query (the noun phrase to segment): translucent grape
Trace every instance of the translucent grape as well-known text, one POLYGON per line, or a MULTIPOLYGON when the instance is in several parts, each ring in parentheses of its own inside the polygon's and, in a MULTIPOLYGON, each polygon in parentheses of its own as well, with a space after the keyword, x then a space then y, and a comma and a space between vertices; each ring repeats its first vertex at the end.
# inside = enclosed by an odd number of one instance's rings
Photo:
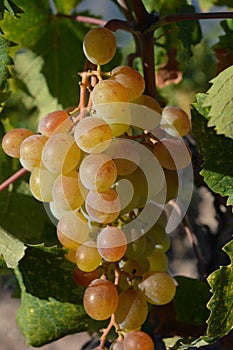
POLYGON ((156 271, 163 272, 167 271, 168 267, 168 260, 167 256, 163 251, 156 249, 155 249, 152 255, 151 254, 148 258, 150 265, 150 270, 152 271, 156 271))
POLYGON ((165 106, 162 112, 162 118, 160 124, 163 129, 169 134, 176 137, 182 137, 188 134, 191 128, 191 122, 189 117, 185 111, 180 108, 176 106, 165 106))
POLYGON ((140 290, 143 292, 148 302, 152 304, 159 305, 163 305, 169 303, 174 298, 176 291, 176 286, 174 280, 168 273, 164 272, 152 272, 145 275, 144 279, 139 285, 140 290))
POLYGON ((116 40, 114 34, 108 29, 104 27, 98 27, 92 29, 88 31, 84 38, 83 43, 83 50, 86 57, 91 63, 98 65, 103 65, 107 63, 112 59, 115 54, 116 50, 116 40))
POLYGON ((120 260, 123 256, 124 255, 127 248, 127 240, 122 230, 116 227, 110 226, 108 226, 102 230, 99 234, 97 238, 97 247, 101 256, 102 256, 104 260, 113 262, 116 261, 120 260))
POLYGON ((102 118, 94 117, 90 116, 82 119, 78 122, 74 130, 74 136, 76 141, 78 145, 84 152, 91 153, 98 153, 102 152, 110 145, 112 138, 112 131, 109 125, 102 118))
POLYGON ((101 192, 108 190, 114 183, 117 177, 117 169, 115 164, 112 159, 108 156, 102 153, 98 154, 90 154, 85 157, 82 161, 79 169, 80 179, 83 184, 87 189, 91 190, 95 190, 101 192))
POLYGON ((70 249, 69 249, 68 253, 65 254, 65 258, 69 261, 73 263, 77 262, 76 261, 76 249, 78 248, 72 248, 70 249))
POLYGON ((137 260, 129 259, 125 261, 123 266, 122 269, 127 275, 131 278, 135 276, 141 276, 147 272, 148 272, 150 267, 149 260, 146 258, 139 256, 138 255, 137 260))
POLYGON ((118 299, 118 304, 117 308, 115 312, 115 319, 118 324, 122 330, 127 331, 139 329, 146 319, 148 314, 148 306, 146 300, 144 296, 140 291, 136 291, 129 288, 128 290, 121 292, 118 299))
POLYGON ((44 146, 47 141, 47 137, 43 135, 33 134, 35 135, 31 135, 22 141, 20 148, 20 161, 23 167, 28 170, 30 171, 35 167, 40 167, 42 164, 42 151, 44 146))
POLYGON ((95 270, 100 264, 102 260, 95 243, 94 241, 87 241, 79 247, 78 248, 76 252, 76 263, 79 269, 83 271, 88 272, 95 270))
POLYGON ((170 248, 170 241, 169 237, 166 233, 165 229, 160 224, 156 223, 146 234, 147 237, 152 240, 153 244, 154 244, 156 249, 165 252, 170 248))
POLYGON ((113 342, 110 347, 109 350, 124 350, 123 343, 123 341, 119 340, 117 340, 113 342))
POLYGON ((76 266, 73 273, 73 278, 76 283, 81 286, 88 286, 93 280, 98 278, 100 275, 100 270, 101 269, 97 268, 95 270, 88 272, 83 271, 81 270, 76 266))
POLYGON ((2 147, 5 153, 9 156, 15 158, 19 158, 20 156, 20 147, 23 140, 30 136, 34 134, 33 132, 27 129, 23 128, 17 128, 10 131, 5 134, 2 140, 2 147))
POLYGON ((59 220, 68 212, 66 211, 59 205, 60 204, 54 201, 53 201, 49 203, 49 207, 50 211, 54 218, 57 218, 55 219, 59 220))
POLYGON ((112 79, 118 82, 127 89, 130 101, 138 98, 144 92, 145 86, 145 82, 143 77, 138 71, 133 68, 129 66, 119 66, 115 68, 114 68, 111 73, 111 79, 112 79))
POLYGON ((118 301, 118 296, 117 289, 111 281, 103 279, 94 279, 88 286, 85 291, 83 301, 85 310, 90 317, 96 320, 104 320, 109 318, 115 311, 117 307, 118 301))
POLYGON ((81 152, 74 139, 73 135, 66 133, 60 133, 56 134, 53 134, 48 140, 45 145, 43 149, 42 155, 42 159, 43 163, 47 169, 53 173, 68 173, 72 171, 78 164, 80 159, 81 152))
POLYGON ((108 223, 112 222, 119 216, 120 212, 120 201, 117 192, 111 188, 103 192, 89 191, 89 192, 86 198, 85 205, 86 210, 91 220, 95 221, 99 223, 108 223))
POLYGON ((51 202, 52 200, 52 187, 54 182, 56 178, 56 174, 54 174, 45 169, 37 167, 32 170, 29 181, 29 184, 32 195, 38 200, 44 202, 51 202))
POLYGON ((70 119, 68 114, 67 111, 63 110, 56 110, 46 115, 41 119, 40 120, 38 126, 38 132, 47 137, 50 137, 52 134, 57 133, 63 133, 61 132, 68 133, 71 129, 73 124, 71 119, 70 119))
POLYGON ((125 336, 123 344, 124 344, 124 350, 154 350, 154 344, 152 340, 148 334, 142 331, 132 331, 128 333, 125 336))
POLYGON ((73 210, 79 208, 83 204, 85 200, 85 196, 87 195, 87 190, 82 184, 79 180, 79 176, 77 171, 74 170, 69 173, 64 175, 65 174, 60 174, 56 179, 53 185, 52 192, 52 196, 54 201, 58 203, 64 210, 73 210))
POLYGON ((145 106, 152 109, 160 114, 162 114, 162 109, 158 101, 152 97, 148 95, 144 95, 144 94, 142 95, 136 99, 131 102, 133 103, 145 106))
MULTIPOLYGON (((109 104, 113 102, 128 102, 129 98, 128 93, 126 88, 116 81, 110 79, 108 80, 100 80, 95 86, 92 92, 92 96, 93 106, 97 107, 96 106, 104 104, 109 104)), ((107 116, 102 116, 105 117, 107 116)))
POLYGON ((139 255, 142 256, 146 248, 146 240, 145 236, 141 236, 141 237, 129 243, 127 247, 126 256, 133 259, 137 259, 137 258, 139 255))

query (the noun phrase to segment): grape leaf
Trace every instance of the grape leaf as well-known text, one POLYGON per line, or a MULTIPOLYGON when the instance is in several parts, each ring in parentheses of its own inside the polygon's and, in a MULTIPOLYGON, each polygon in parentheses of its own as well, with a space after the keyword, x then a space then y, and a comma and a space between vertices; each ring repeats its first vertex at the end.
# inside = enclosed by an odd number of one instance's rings
POLYGON ((25 253, 26 248, 22 242, 16 238, 11 235, 3 229, 0 226, 0 255, 2 254, 6 263, 8 268, 15 268, 20 260, 22 259, 25 253))
POLYGON ((209 107, 205 107, 206 94, 199 94, 196 96, 197 102, 193 105, 192 112, 192 132, 195 138, 199 150, 203 158, 202 171, 199 173, 203 176, 206 183, 214 192, 218 193, 223 197, 228 197, 227 204, 229 205, 233 205, 233 160, 232 156, 233 152, 233 140, 222 135, 217 135, 213 127, 207 127, 209 107))
POLYGON ((2 20, 4 16, 4 11, 8 11, 12 16, 16 16, 20 13, 22 13, 22 9, 16 5, 13 1, 9 0, 0 0, 0 20, 2 20))
POLYGON ((4 38, 4 36, 0 35, 0 89, 1 93, 0 100, 0 104, 6 100, 9 97, 10 93, 8 92, 4 92, 5 86, 7 81, 10 77, 8 66, 12 64, 12 60, 10 56, 9 55, 10 48, 13 44, 9 41, 4 38))
POLYGON ((62 13, 69 14, 70 14, 81 1, 82 3, 82 0, 69 0, 63 1, 65 0, 56 0, 56 3, 57 11, 62 13))
POLYGON ((207 331, 207 335, 210 339, 215 340, 221 338, 229 333, 233 328, 233 239, 222 248, 229 256, 232 262, 227 266, 222 266, 217 270, 212 273, 208 278, 208 283, 210 284, 213 295, 210 300, 207 306, 211 311, 209 319, 207 320, 208 326, 207 331))
POLYGON ((214 126, 217 134, 222 134, 233 139, 233 98, 232 94, 233 88, 233 64, 218 75, 218 76, 211 81, 212 85, 207 92, 207 96, 204 103, 204 107, 209 106, 210 107, 208 115, 209 120, 207 125, 210 127, 214 126))
POLYGON ((189 349, 192 347, 199 348, 203 346, 209 345, 210 344, 203 339, 201 338, 196 339, 192 338, 185 339, 177 336, 178 337, 167 338, 163 338, 164 344, 165 342, 166 348, 168 350, 184 350, 189 349))

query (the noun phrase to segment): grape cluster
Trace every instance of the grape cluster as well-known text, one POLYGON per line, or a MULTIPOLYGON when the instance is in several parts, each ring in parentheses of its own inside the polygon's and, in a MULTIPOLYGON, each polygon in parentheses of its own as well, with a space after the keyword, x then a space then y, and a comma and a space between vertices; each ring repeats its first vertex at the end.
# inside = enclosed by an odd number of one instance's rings
POLYGON ((148 304, 161 305, 167 304, 174 298, 176 290, 175 282, 168 272, 168 259, 166 253, 171 245, 166 230, 167 217, 163 209, 156 214, 156 208, 160 208, 178 195, 179 183, 179 171, 189 165, 191 161, 190 153, 182 138, 190 131, 190 120, 186 113, 178 107, 168 106, 162 109, 158 102, 150 96, 144 94, 145 82, 141 74, 132 67, 124 66, 116 67, 110 73, 102 72, 101 65, 108 63, 116 52, 116 41, 114 35, 106 28, 94 28, 87 33, 83 45, 84 54, 91 63, 97 65, 97 70, 86 73, 85 79, 95 76, 98 82, 93 86, 87 85, 91 100, 91 106, 87 108, 77 108, 69 113, 65 110, 57 110, 46 115, 39 121, 37 134, 22 128, 12 130, 5 135, 2 142, 3 149, 10 156, 18 158, 23 167, 30 172, 30 188, 33 195, 37 200, 47 203, 51 214, 57 224, 57 238, 66 250, 66 258, 75 264, 73 277, 77 284, 86 287, 83 300, 85 310, 90 317, 96 320, 104 320, 111 318, 119 337, 111 346, 112 350, 138 350, 154 350, 153 342, 147 334, 140 330, 148 315, 148 304), (150 221, 151 215, 158 217, 148 226, 140 226, 137 222, 150 221), (151 166, 153 158, 156 163, 154 174, 151 166))

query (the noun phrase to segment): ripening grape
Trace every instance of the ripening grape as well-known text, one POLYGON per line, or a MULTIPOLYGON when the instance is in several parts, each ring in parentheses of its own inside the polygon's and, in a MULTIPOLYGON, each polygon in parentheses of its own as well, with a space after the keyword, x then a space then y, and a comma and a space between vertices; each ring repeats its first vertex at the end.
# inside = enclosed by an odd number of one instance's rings
MULTIPOLYGON (((129 98, 128 93, 126 88, 116 81, 112 80, 108 79, 110 80, 100 80, 95 86, 92 92, 92 96, 93 106, 97 107, 96 106, 104 104, 109 104, 115 102, 128 102, 129 98)), ((107 116, 103 116, 103 118, 105 117, 107 116)))
POLYGON ((47 141, 48 138, 44 135, 34 134, 35 135, 31 135, 25 139, 23 141, 20 146, 20 161, 23 167, 28 170, 30 171, 34 168, 36 167, 40 167, 42 162, 41 160, 43 147, 47 141))
POLYGON ((153 244, 154 244, 156 249, 164 252, 168 251, 170 247, 170 241, 169 237, 166 233, 165 230, 160 224, 156 223, 146 234, 146 238, 147 237, 152 240, 153 244))
POLYGON ((45 169, 37 167, 32 170, 29 181, 29 184, 32 195, 38 200, 44 202, 51 202, 52 200, 52 187, 57 175, 50 172, 46 169, 45 169))
POLYGON ((111 73, 111 79, 116 81, 126 88, 128 92, 129 98, 131 100, 137 99, 139 96, 143 94, 145 87, 145 82, 143 77, 138 71, 133 68, 129 66, 119 66, 115 68, 114 68, 111 73))
POLYGON ((75 141, 73 135, 66 133, 58 133, 52 135, 48 140, 45 145, 43 149, 42 155, 42 159, 43 163, 47 169, 53 173, 61 173, 59 172, 67 173, 71 172, 78 164, 81 156, 81 152, 75 141))
POLYGON ((100 269, 99 267, 92 271, 88 272, 87 272, 81 270, 76 266, 74 269, 73 276, 74 282, 81 286, 87 286, 95 279, 99 278, 100 274, 100 269))
POLYGON ((176 286, 174 280, 168 273, 164 272, 150 272, 145 275, 143 280, 139 285, 140 290, 142 291, 146 298, 148 302, 152 304, 159 305, 163 305, 168 303, 174 298, 176 291, 176 286))
POLYGON ((76 261, 75 257, 77 248, 80 246, 80 245, 81 244, 76 241, 67 236, 68 235, 63 234, 63 232, 58 229, 57 230, 57 237, 59 241, 65 249, 66 248, 67 248, 71 250, 75 250, 74 257, 74 262, 76 262, 76 261))
POLYGON ((121 340, 115 340, 111 345, 109 349, 110 350, 124 350, 123 341, 121 340))
POLYGON ((89 116, 80 120, 75 127, 74 132, 74 137, 78 145, 84 152, 91 153, 99 153, 104 151, 110 145, 112 138, 112 132, 111 127, 101 118, 89 116))
POLYGON ((103 65, 111 61, 111 60, 115 54, 116 50, 116 40, 114 34, 108 29, 104 27, 98 27, 92 29, 88 31, 84 38, 83 43, 83 50, 86 57, 91 63, 98 65, 103 65))
POLYGON ((108 226, 102 230, 99 234, 97 238, 97 247, 99 252, 103 259, 107 261, 114 262, 120 260, 124 255, 127 248, 127 240, 122 230, 117 227, 109 226, 108 226))
POLYGON ((2 140, 2 147, 4 152, 9 156, 15 158, 19 158, 20 156, 20 147, 23 140, 30 136, 34 134, 33 132, 27 129, 23 128, 17 128, 10 131, 5 134, 2 140))
POLYGON ((178 193, 179 185, 179 180, 177 171, 173 170, 169 170, 164 168, 165 169, 163 169, 166 181, 166 202, 170 201, 172 199, 176 198, 178 193))
POLYGON ((161 127, 162 128, 169 134, 175 137, 182 137, 188 134, 191 128, 191 122, 189 117, 185 111, 180 108, 176 106, 165 106, 162 112, 162 118, 160 123, 161 127))
POLYGON ((146 240, 145 236, 142 236, 137 239, 129 243, 127 247, 126 256, 132 259, 137 259, 138 256, 143 256, 143 254, 146 248, 146 240))
POLYGON ((50 212, 53 216, 55 218, 58 220, 59 220, 63 217, 65 213, 66 213, 68 212, 64 210, 57 202, 53 201, 49 203, 49 208, 50 212))
POLYGON ((136 291, 132 289, 128 289, 128 290, 121 292, 118 299, 118 304, 117 308, 115 312, 115 319, 117 323, 123 331, 128 331, 132 330, 139 329, 146 319, 148 314, 148 306, 146 300, 144 296, 140 291, 136 291))
POLYGON ((85 157, 82 161, 79 169, 80 179, 82 183, 87 189, 102 192, 107 190, 113 185, 116 180, 117 176, 117 171, 116 166, 112 159, 105 154, 101 153, 99 154, 90 154, 85 157))
POLYGON ((117 307, 118 301, 118 293, 116 288, 112 282, 108 280, 104 279, 94 279, 88 286, 85 291, 83 301, 85 310, 90 317, 96 320, 104 320, 109 318, 115 311, 117 307))
POLYGON ((89 191, 85 201, 85 207, 90 219, 99 223, 108 223, 112 222, 119 216, 120 212, 120 201, 117 193, 114 189, 110 188, 103 192, 89 191))
POLYGON ((68 253, 65 254, 65 258, 69 261, 73 263, 77 262, 76 261, 76 252, 77 248, 70 248, 68 252, 68 253))
POLYGON ((77 267, 81 270, 85 272, 90 272, 96 269, 100 264, 102 260, 101 256, 100 255, 96 246, 96 242, 92 241, 88 241, 83 244, 79 246, 76 252, 76 261, 77 267))
POLYGON ((136 259, 136 260, 131 259, 127 259, 124 263, 122 267, 122 271, 123 271, 131 278, 135 276, 141 276, 147 272, 149 271, 150 266, 149 261, 147 258, 140 256, 139 255, 136 259))
POLYGON ((152 255, 151 254, 148 258, 150 265, 150 270, 152 271, 156 271, 163 272, 167 271, 168 267, 168 258, 166 254, 162 251, 157 249, 155 249, 152 255))
POLYGON ((188 166, 191 162, 190 152, 185 144, 181 139, 173 138, 163 138, 155 144, 154 149, 154 153, 161 165, 163 167, 169 170, 176 170, 184 168, 188 166))
POLYGON ((131 102, 133 103, 145 106, 152 109, 160 114, 162 114, 162 109, 158 101, 152 97, 148 95, 144 95, 144 94, 142 95, 136 99, 131 102))
POLYGON ((56 179, 53 185, 52 192, 53 201, 57 202, 61 207, 62 209, 67 210, 73 210, 79 208, 83 204, 85 200, 85 196, 87 195, 87 190, 82 184, 79 180, 79 176, 77 171, 74 170, 67 174, 60 174, 56 179))
POLYGON ((123 342, 124 348, 124 350, 154 350, 154 344, 152 340, 148 334, 142 331, 132 331, 126 334, 123 342))
POLYGON ((61 132, 67 133, 70 131, 73 125, 72 121, 69 117, 67 111, 63 110, 56 110, 46 115, 41 119, 40 120, 38 126, 38 132, 47 137, 50 137, 52 134, 57 133, 63 133, 61 132))

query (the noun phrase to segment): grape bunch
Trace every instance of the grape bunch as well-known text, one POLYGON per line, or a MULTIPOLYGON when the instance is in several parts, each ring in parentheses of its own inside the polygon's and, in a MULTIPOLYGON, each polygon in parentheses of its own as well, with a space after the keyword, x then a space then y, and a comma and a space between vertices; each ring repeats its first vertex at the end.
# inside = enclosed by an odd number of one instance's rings
MULTIPOLYGON (((111 345, 111 350, 150 350, 154 349, 152 339, 140 329, 148 317, 149 304, 163 305, 172 301, 176 292, 176 282, 168 272, 168 259, 166 254, 170 246, 170 239, 166 232, 168 215, 164 209, 168 203, 179 195, 180 172, 191 164, 191 154, 183 139, 191 127, 188 115, 180 108, 173 106, 162 107, 153 97, 144 94, 145 84, 143 76, 134 68, 127 66, 116 67, 110 72, 104 72, 101 66, 111 61, 116 51, 116 39, 112 32, 104 27, 91 29, 84 38, 83 51, 90 64, 97 68, 82 73, 82 82, 81 87, 89 97, 88 107, 81 104, 72 111, 58 110, 51 112, 39 120, 37 133, 21 128, 9 131, 3 138, 2 145, 4 152, 12 157, 18 158, 22 166, 31 173, 29 185, 33 196, 38 200, 47 204, 50 215, 57 224, 57 238, 65 250, 67 259, 75 264, 73 278, 78 285, 85 286, 83 301, 85 310, 90 317, 96 320, 110 320, 110 324, 115 327, 118 337, 111 345)), ((103 334, 100 348, 104 350, 104 340, 108 334, 103 334)))

